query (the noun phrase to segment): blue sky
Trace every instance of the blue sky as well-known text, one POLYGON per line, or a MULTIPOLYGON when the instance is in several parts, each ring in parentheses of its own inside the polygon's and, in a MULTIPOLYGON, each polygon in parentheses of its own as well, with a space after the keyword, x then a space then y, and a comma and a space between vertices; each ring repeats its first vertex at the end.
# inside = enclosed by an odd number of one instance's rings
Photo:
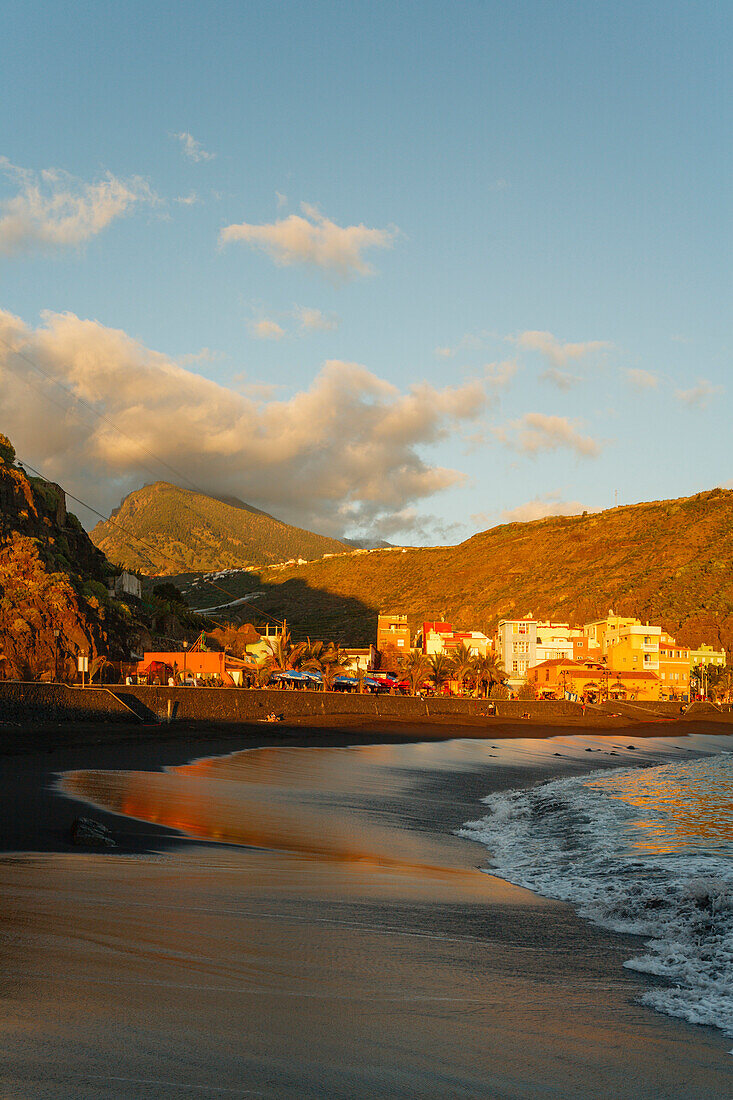
POLYGON ((332 533, 372 533, 405 542, 453 541, 504 520, 622 504, 731 485, 731 33, 729 5, 711 3, 251 4, 6 4, 0 52, 0 368, 5 396, 1 429, 14 439, 20 455, 105 512, 128 490, 158 477, 242 497, 292 522, 332 533))

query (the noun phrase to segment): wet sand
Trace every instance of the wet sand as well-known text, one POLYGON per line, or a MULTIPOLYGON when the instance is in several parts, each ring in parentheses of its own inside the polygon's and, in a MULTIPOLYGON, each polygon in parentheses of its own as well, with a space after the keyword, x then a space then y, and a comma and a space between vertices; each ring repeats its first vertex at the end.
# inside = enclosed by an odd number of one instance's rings
POLYGON ((160 742, 131 731, 109 743, 102 734, 81 733, 78 744, 2 757, 2 848, 0 872, 4 911, 0 927, 1 1095, 11 1097, 261 1096, 266 1097, 725 1097, 733 1095, 731 1043, 713 1029, 695 1028, 633 1004, 647 981, 621 967, 637 943, 585 925, 567 906, 539 898, 480 871, 487 852, 452 831, 483 812, 479 799, 493 789, 523 786, 600 767, 669 759, 690 749, 712 751, 724 726, 689 741, 658 739, 669 727, 655 724, 653 731, 552 730, 556 740, 509 739, 496 728, 489 740, 418 741, 419 732, 393 731, 391 743, 338 747, 375 736, 372 731, 325 730, 313 748, 313 731, 261 728, 192 742, 173 729, 160 742), (111 826, 121 847, 108 855, 73 849, 67 840, 67 824, 81 811, 111 826), (218 756, 259 740, 262 746, 223 760, 218 756), (62 771, 65 797, 49 789, 62 771))

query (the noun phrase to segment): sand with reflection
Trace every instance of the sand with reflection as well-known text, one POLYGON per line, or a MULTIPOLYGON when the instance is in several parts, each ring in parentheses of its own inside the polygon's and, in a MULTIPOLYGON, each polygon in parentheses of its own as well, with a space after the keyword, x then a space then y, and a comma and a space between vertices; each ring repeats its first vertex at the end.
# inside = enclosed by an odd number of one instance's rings
MULTIPOLYGON (((311 1098, 554 1098, 611 1096, 624 1100, 724 1096, 730 1072, 720 1037, 663 1018, 632 1003, 640 982, 621 967, 628 947, 582 923, 566 908, 478 872, 486 853, 450 831, 473 816, 487 791, 625 762, 617 739, 565 737, 552 742, 452 743, 352 749, 266 749, 155 771, 88 767, 63 776, 65 795, 112 811, 110 823, 123 839, 128 819, 166 824, 184 838, 162 855, 145 857, 77 853, 0 859, 0 886, 5 906, 0 947, 0 1038, 4 1052, 0 1075, 3 1096, 90 1100, 197 1095, 311 1098)), ((658 741, 639 750, 648 762, 677 750, 658 741)))

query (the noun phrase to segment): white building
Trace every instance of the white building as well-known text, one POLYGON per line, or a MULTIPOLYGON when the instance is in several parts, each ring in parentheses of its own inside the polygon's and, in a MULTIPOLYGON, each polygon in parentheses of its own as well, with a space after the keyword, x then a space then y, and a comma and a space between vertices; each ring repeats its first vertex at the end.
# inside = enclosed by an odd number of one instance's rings
POLYGON ((140 579, 134 574, 124 571, 119 576, 115 577, 113 582, 110 583, 110 595, 121 597, 131 596, 141 600, 142 594, 142 585, 140 579))
POLYGON ((573 659, 575 650, 574 639, 583 639, 583 630, 565 623, 535 620, 530 613, 521 620, 501 620, 497 628, 496 643, 497 656, 508 675, 508 685, 513 691, 526 682, 527 670, 544 661, 554 659, 573 659))
POLYGON ((531 613, 524 618, 517 620, 502 620, 498 623, 496 638, 496 651, 502 666, 507 674, 509 688, 515 690, 525 681, 527 670, 537 664, 537 623, 531 613))
POLYGON ((573 627, 566 623, 556 623, 550 621, 537 623, 537 630, 535 655, 537 664, 550 659, 573 659, 575 647, 574 640, 583 638, 583 632, 581 628, 573 627))

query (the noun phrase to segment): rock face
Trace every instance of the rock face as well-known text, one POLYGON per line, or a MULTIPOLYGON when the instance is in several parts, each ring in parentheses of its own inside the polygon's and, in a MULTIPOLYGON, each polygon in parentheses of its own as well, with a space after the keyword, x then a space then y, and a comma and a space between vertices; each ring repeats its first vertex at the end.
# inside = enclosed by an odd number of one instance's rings
POLYGON ((65 495, 59 486, 26 475, 22 469, 13 465, 14 451, 4 436, 0 436, 0 679, 73 679, 78 654, 88 655, 91 663, 100 654, 119 660, 127 658, 131 623, 126 620, 123 606, 107 597, 107 579, 115 571, 91 542, 76 517, 66 511, 65 495))
POLYGON ((101 823, 86 817, 78 817, 72 824, 70 832, 70 840, 76 845, 87 847, 107 848, 116 847, 116 843, 107 827, 101 823))

